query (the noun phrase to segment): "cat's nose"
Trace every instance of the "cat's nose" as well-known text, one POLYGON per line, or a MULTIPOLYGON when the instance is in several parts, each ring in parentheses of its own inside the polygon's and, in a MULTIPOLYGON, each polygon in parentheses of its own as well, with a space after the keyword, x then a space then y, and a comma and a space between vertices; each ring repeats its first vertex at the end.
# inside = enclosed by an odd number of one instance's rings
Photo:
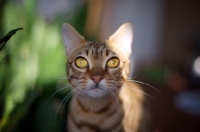
POLYGON ((100 81, 103 79, 103 76, 99 75, 92 75, 91 78, 92 81, 93 79, 93 82, 97 84, 101 82, 100 81))

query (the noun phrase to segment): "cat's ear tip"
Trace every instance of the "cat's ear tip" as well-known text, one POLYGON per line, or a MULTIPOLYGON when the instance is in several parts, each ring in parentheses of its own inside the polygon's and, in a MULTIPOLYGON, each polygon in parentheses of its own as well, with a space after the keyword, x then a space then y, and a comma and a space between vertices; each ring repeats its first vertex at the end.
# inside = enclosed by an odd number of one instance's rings
POLYGON ((128 22, 124 23, 124 25, 132 26, 132 23, 131 22, 128 22))
POLYGON ((132 23, 128 22, 125 23, 121 26, 123 26, 133 29, 133 27, 132 23))
POLYGON ((62 29, 65 29, 69 27, 73 27, 71 25, 67 23, 63 23, 62 25, 62 29))
POLYGON ((71 25, 68 23, 64 23, 61 25, 71 25))
POLYGON ((72 25, 71 25, 67 23, 63 23, 62 26, 61 30, 62 28, 62 33, 65 34, 65 35, 70 33, 71 32, 77 32, 72 25))

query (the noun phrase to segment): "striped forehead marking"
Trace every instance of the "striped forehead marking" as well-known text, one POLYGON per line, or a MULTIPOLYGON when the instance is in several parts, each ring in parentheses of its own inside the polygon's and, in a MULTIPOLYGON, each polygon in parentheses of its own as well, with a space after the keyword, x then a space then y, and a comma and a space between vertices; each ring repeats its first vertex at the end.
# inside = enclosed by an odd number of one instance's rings
POLYGON ((85 48, 85 54, 88 56, 90 54, 96 58, 100 57, 101 55, 102 57, 103 49, 104 51, 106 47, 106 43, 104 42, 92 42, 90 40, 85 48))

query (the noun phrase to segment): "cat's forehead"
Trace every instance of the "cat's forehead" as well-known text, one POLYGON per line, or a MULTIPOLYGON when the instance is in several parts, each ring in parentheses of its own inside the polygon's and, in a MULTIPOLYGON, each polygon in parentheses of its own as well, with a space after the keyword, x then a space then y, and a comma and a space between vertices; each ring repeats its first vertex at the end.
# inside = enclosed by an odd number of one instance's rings
POLYGON ((79 48, 75 50, 75 51, 72 56, 74 56, 70 59, 74 59, 74 57, 76 58, 78 56, 86 56, 91 58, 89 59, 101 59, 105 57, 113 56, 117 56, 119 55, 118 52, 111 47, 110 46, 110 45, 106 43, 108 42, 97 42, 87 41, 86 44, 79 48))
POLYGON ((103 53, 101 52, 107 52, 105 51, 110 49, 109 48, 106 44, 106 42, 97 42, 87 41, 86 45, 83 47, 83 49, 86 53, 87 54, 91 53, 92 55, 97 56, 101 54, 103 53))

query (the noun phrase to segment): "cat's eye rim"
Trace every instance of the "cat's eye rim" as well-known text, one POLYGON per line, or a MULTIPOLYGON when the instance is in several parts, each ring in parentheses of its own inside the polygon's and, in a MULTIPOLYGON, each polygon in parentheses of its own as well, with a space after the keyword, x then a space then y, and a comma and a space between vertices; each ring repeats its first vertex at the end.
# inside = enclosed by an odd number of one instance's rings
POLYGON ((109 59, 106 63, 106 67, 109 68, 117 68, 119 66, 120 62, 120 61, 118 57, 113 57, 109 59), (115 60, 116 61, 117 59, 117 63, 112 66, 113 65, 109 65, 109 62, 113 60, 115 60))
POLYGON ((76 58, 75 61, 75 66, 81 69, 84 69, 88 67, 88 62, 84 57, 80 56, 76 58), (82 65, 81 62, 80 61, 82 61, 82 65))

